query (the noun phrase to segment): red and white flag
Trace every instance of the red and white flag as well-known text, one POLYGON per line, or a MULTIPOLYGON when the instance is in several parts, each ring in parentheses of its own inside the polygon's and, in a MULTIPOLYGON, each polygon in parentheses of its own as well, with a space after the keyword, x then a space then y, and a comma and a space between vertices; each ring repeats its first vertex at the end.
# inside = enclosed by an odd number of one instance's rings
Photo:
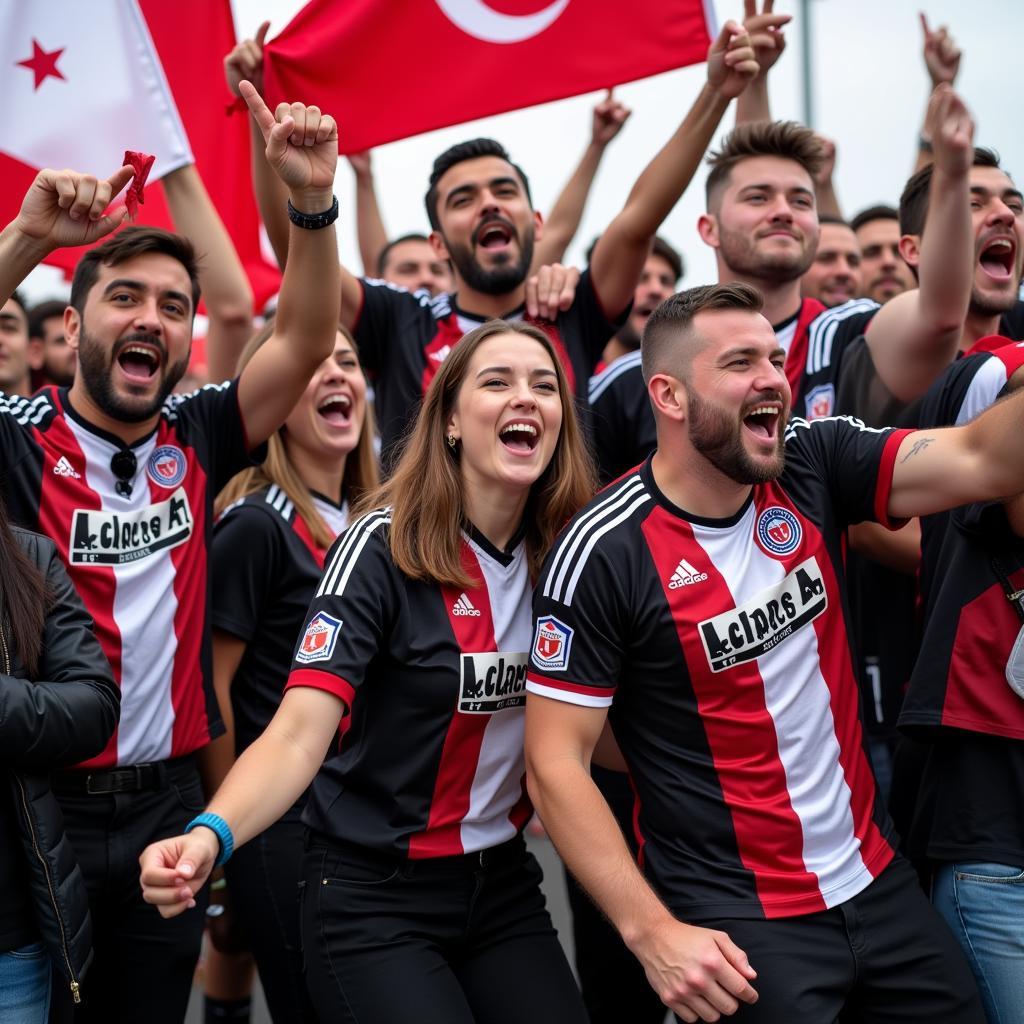
MULTIPOLYGON (((231 98, 224 81, 222 59, 236 42, 229 0, 58 0, 0 0, 0 93, 6 104, 0 137, 0 226, 13 219, 39 167, 70 168, 106 177, 119 167, 127 149, 156 155, 137 223, 174 229, 158 178, 193 160, 241 258, 260 305, 279 288, 280 273, 260 253, 258 218, 250 184, 248 128, 245 118, 225 116, 225 107, 231 98)), ((70 270, 76 264, 82 249, 58 249, 46 262, 70 270)))
POLYGON ((341 150, 353 152, 449 125, 615 85, 703 61, 716 32, 711 0, 390 0, 311 0, 266 48, 265 85, 269 106, 286 99, 318 104, 339 120, 341 150))

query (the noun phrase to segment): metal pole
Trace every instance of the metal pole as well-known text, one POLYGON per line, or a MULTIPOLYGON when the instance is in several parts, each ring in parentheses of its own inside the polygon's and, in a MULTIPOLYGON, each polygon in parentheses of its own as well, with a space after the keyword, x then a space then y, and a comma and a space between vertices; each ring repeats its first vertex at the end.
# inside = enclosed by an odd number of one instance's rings
POLYGON ((803 122, 809 127, 814 128, 813 75, 813 68, 812 39, 813 35, 811 17, 811 0, 801 0, 800 13, 802 64, 803 104, 803 122))

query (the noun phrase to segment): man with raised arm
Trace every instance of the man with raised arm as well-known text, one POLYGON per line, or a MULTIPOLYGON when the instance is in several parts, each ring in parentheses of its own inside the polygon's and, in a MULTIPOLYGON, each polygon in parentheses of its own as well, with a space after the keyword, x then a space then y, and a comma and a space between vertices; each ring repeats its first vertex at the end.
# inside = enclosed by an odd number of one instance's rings
POLYGON ((748 1022, 818 1024, 851 1014, 864 1022, 938 1020, 953 1024, 983 1024, 984 1018, 967 962, 902 861, 866 755, 842 593, 846 528, 865 518, 889 524, 972 501, 997 499, 1024 490, 1024 450, 1016 441, 1024 420, 1024 395, 1001 404, 963 428, 919 432, 869 429, 855 419, 789 420, 791 398, 782 349, 753 287, 734 284, 690 289, 663 303, 645 328, 642 362, 657 422, 658 450, 642 466, 610 486, 570 521, 548 559, 535 592, 536 623, 527 688, 526 756, 530 794, 562 857, 634 951, 660 997, 687 1023, 732 1014, 748 1022), (602 736, 608 721, 637 792, 638 868, 587 770, 591 762, 617 752, 602 736))
MULTIPOLYGON (((318 365, 331 353, 336 329, 338 276, 332 187, 337 156, 337 131, 333 119, 296 103, 279 124, 250 87, 246 99, 261 119, 269 163, 289 191, 290 256, 272 336, 236 380, 179 397, 170 392, 187 367, 198 291, 196 257, 186 239, 157 229, 128 228, 88 252, 77 265, 64 322, 68 343, 79 352, 75 378, 70 388, 46 388, 30 400, 0 396, 0 473, 12 518, 53 538, 95 622, 95 628, 122 692, 120 728, 101 755, 53 778, 68 832, 86 879, 94 925, 95 960, 79 994, 78 1021, 181 1023, 186 1009, 203 926, 201 910, 169 928, 140 898, 136 857, 154 839, 179 832, 203 802, 195 752, 222 731, 211 680, 207 552, 214 496, 233 474, 262 457, 262 443, 285 419, 318 365)), ((120 224, 124 214, 103 212, 133 173, 125 166, 106 181, 69 171, 41 171, 16 217, 0 234, 0 298, 5 298, 26 273, 57 246, 96 243, 120 224)))

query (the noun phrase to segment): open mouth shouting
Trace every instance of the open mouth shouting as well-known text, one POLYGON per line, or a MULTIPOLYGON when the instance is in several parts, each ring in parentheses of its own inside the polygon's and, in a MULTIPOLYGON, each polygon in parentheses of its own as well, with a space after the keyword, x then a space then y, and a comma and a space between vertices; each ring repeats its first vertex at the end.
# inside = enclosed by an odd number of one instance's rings
POLYGON ((316 407, 317 414, 333 427, 344 429, 351 425, 352 400, 349 395, 342 393, 335 393, 327 397, 316 407))
POLYGON ((492 219, 483 223, 474 234, 474 245, 485 250, 492 251, 507 249, 515 238, 515 231, 512 225, 503 220, 497 219, 492 219))
POLYGON ((507 423, 500 429, 498 436, 505 449, 518 456, 528 456, 536 449, 540 439, 540 433, 535 423, 525 420, 515 420, 507 423))
POLYGON ((1000 236, 989 240, 982 246, 979 258, 979 264, 989 278, 998 283, 1010 282, 1014 280, 1016 271, 1017 253, 1016 241, 1010 236, 1000 236))
POLYGON ((147 384, 156 377, 163 363, 163 352, 156 344, 133 341, 125 344, 117 354, 116 361, 124 375, 131 383, 147 384))
POLYGON ((778 441, 782 412, 782 405, 777 402, 761 402, 743 416, 743 424, 746 430, 755 437, 760 444, 775 446, 778 441))

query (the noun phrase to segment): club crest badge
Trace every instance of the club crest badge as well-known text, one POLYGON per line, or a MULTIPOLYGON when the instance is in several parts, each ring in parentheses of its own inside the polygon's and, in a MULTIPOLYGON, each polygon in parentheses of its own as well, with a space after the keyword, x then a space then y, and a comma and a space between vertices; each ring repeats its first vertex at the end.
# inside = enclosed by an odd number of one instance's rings
POLYGON ((532 660, 535 666, 544 671, 562 671, 567 667, 573 634, 573 629, 553 617, 549 616, 540 619, 537 624, 535 637, 532 650, 532 660))
POLYGON ((295 656, 296 661, 303 664, 330 659, 334 650, 338 634, 342 626, 342 621, 320 611, 315 615, 306 628, 295 656))
POLYGON ((810 421, 830 417, 833 413, 835 405, 835 388, 831 383, 812 388, 805 397, 806 418, 810 421))
POLYGON ((785 557, 796 551, 802 541, 802 529, 798 519, 789 509, 777 506, 773 506, 766 509, 759 515, 756 526, 757 539, 763 549, 769 554, 776 557, 785 557))
POLYGON ((160 487, 175 488, 183 481, 187 470, 187 462, 184 454, 181 449, 173 445, 161 445, 154 449, 147 463, 147 473, 150 479, 160 487))

